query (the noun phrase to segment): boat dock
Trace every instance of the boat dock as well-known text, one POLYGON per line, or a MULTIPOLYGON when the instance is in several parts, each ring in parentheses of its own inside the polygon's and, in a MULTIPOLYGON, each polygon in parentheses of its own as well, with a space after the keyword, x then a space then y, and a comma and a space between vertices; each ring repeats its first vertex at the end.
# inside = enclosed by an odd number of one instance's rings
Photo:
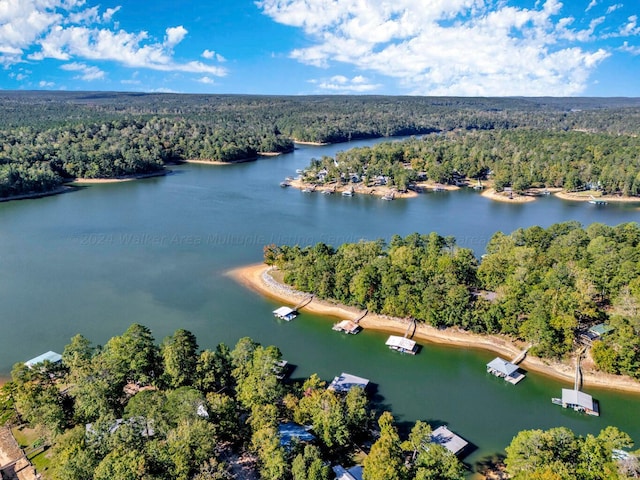
POLYGON ((499 357, 497 357, 487 364, 487 372, 512 384, 515 385, 525 378, 525 374, 520 371, 519 367, 515 364, 499 357))
POLYGON ((368 310, 366 308, 363 313, 357 318, 353 320, 346 319, 339 322, 333 325, 332 329, 335 331, 339 331, 348 334, 358 334, 362 329, 358 322, 368 314, 368 310))
POLYGON ((414 355, 417 353, 417 347, 416 342, 407 338, 393 335, 391 335, 385 343, 390 349, 398 351, 402 353, 406 353, 414 355))
POLYGON ((441 445, 455 455, 457 455, 461 452, 468 446, 468 442, 461 437, 450 431, 447 426, 443 425, 435 429, 431 434, 431 442, 441 445))
POLYGON ((348 334, 355 334, 359 333, 362 329, 358 324, 353 321, 349 320, 343 320, 333 325, 332 329, 335 331, 339 331, 348 334))
POLYGON ((577 354, 576 359, 576 370, 574 382, 574 389, 562 389, 562 398, 552 398, 552 403, 562 406, 564 408, 570 408, 576 411, 590 415, 599 416, 599 405, 597 401, 593 400, 592 396, 580 391, 582 384, 582 375, 580 365, 581 358, 587 347, 583 347, 577 354))
POLYGON ((282 320, 289 321, 293 320, 298 314, 297 310, 286 306, 282 306, 272 312, 276 318, 278 318, 282 320))
POLYGON ((346 393, 350 390, 355 387, 360 387, 365 391, 370 382, 368 379, 360 377, 347 373, 343 372, 340 376, 336 376, 327 388, 328 390, 332 390, 338 393, 346 393))

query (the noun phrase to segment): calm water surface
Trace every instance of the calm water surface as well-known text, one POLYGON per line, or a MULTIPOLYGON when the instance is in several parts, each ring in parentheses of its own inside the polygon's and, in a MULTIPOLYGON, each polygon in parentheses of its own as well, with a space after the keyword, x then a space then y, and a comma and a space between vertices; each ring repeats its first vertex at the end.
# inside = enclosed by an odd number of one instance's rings
MULTIPOLYGON (((322 241, 336 246, 345 242, 435 231, 456 237, 460 245, 473 248, 479 256, 493 233, 536 225, 547 226, 560 221, 600 222, 613 225, 639 219, 638 205, 610 205, 599 207, 547 197, 528 204, 504 204, 487 200, 471 189, 454 192, 428 193, 414 199, 385 202, 376 197, 327 196, 278 187, 280 180, 306 166, 311 158, 332 155, 348 146, 303 147, 290 154, 250 163, 220 167, 190 165, 175 167, 172 175, 135 182, 91 186, 72 193, 39 199, 0 204, 0 376, 7 376, 13 364, 49 350, 61 351, 72 335, 81 332, 98 345, 123 332, 134 321, 151 327, 158 342, 179 327, 194 331, 203 349, 224 342, 233 346, 240 337, 249 336, 262 343, 278 345, 288 360, 298 366, 293 376, 303 378, 315 372, 327 380, 344 371, 368 378, 378 386, 375 398, 380 408, 391 409, 402 426, 420 419, 447 424, 476 447, 465 460, 471 465, 503 449, 518 430, 566 425, 581 434, 596 433, 606 425, 618 425, 640 443, 640 396, 588 389, 601 403, 602 417, 587 418, 551 405, 550 398, 569 385, 531 373, 517 388, 485 374, 484 364, 495 355, 486 352, 428 345, 415 357, 398 355, 386 349, 383 334, 373 332, 347 337, 330 330, 333 319, 304 314, 291 323, 278 323, 269 313, 277 305, 237 285, 224 274, 229 268, 260 261, 264 243, 313 243, 322 241)), ((348 147, 373 144, 369 142, 352 142, 348 147)))

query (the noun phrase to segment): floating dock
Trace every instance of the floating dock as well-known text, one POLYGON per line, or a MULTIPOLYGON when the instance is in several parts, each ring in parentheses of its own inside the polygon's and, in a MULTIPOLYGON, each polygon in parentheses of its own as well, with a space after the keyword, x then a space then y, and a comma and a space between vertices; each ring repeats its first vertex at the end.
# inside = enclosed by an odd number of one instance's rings
POLYGON ((578 390, 573 389, 562 389, 562 398, 552 398, 552 402, 565 408, 570 408, 576 411, 590 415, 599 416, 599 406, 597 401, 593 400, 592 396, 578 390))
POLYGON ((452 432, 445 426, 440 426, 433 431, 431 435, 431 442, 441 445, 455 455, 457 455, 467 447, 468 442, 461 437, 452 432))
POLYGON ((417 346, 416 342, 407 338, 398 336, 391 335, 385 343, 389 348, 398 351, 402 353, 408 353, 414 355, 417 353, 417 346))
POLYGON ((338 393, 346 393, 350 390, 355 387, 361 387, 364 391, 369 384, 369 380, 365 378, 360 377, 347 373, 343 372, 340 376, 335 377, 327 388, 328 390, 332 390, 338 393))
POLYGON ((290 321, 294 319, 298 314, 297 310, 285 306, 283 306, 273 311, 274 316, 278 318, 286 321, 290 321))
POLYGON ((525 378, 525 374, 520 371, 519 367, 515 364, 501 358, 501 357, 497 357, 486 365, 487 369, 487 372, 510 383, 515 385, 525 378))
POLYGON ((358 324, 351 320, 343 320, 333 325, 332 329, 335 331, 339 331, 348 334, 355 334, 359 333, 362 329, 358 324))

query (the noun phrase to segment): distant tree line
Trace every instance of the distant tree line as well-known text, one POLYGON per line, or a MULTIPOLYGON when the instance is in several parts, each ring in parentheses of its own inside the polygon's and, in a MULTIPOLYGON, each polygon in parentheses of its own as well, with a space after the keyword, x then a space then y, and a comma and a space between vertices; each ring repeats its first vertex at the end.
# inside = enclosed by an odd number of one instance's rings
MULTIPOLYGON (((168 161, 199 159, 230 161, 253 157, 258 153, 291 151, 294 141, 333 143, 365 138, 458 131, 497 131, 519 129, 558 132, 576 130, 622 135, 638 134, 640 130, 640 104, 632 99, 502 99, 427 97, 339 96, 299 96, 187 95, 95 92, 3 92, 0 96, 0 197, 55 190, 65 179, 73 177, 105 178, 158 171, 168 161)), ((639 187, 629 163, 629 156, 619 142, 611 145, 620 157, 607 172, 599 163, 610 159, 593 158, 593 173, 588 155, 564 149, 559 170, 552 178, 545 178, 546 166, 536 163, 546 158, 518 160, 510 157, 515 147, 505 150, 504 169, 496 169, 498 181, 506 185, 522 178, 530 184, 545 182, 580 186, 596 176, 609 191, 635 194, 639 187), (566 162, 577 162, 577 166, 567 166, 566 162)), ((453 169, 471 175, 483 175, 486 161, 501 162, 500 153, 486 153, 491 137, 468 137, 467 143, 480 142, 481 158, 472 158, 470 165, 459 165, 464 150, 457 152, 455 161, 435 156, 421 159, 430 177, 445 182, 453 169)), ((388 170, 397 185, 406 185, 412 179, 405 169, 386 163, 379 170, 388 170)), ((552 151, 557 145, 552 142, 547 147, 552 151)))
POLYGON ((532 187, 561 187, 568 191, 591 189, 601 190, 605 193, 632 196, 640 196, 640 138, 636 135, 617 135, 576 131, 549 131, 529 129, 517 129, 447 133, 384 143, 369 147, 354 148, 337 154, 335 158, 326 157, 312 160, 305 174, 307 181, 317 182, 319 172, 325 173, 322 182, 349 182, 355 173, 357 181, 371 183, 383 175, 390 184, 404 190, 417 182, 427 180, 444 184, 453 184, 462 178, 491 179, 496 190, 501 192, 507 186, 520 193, 532 187))
POLYGON ((640 378, 640 228, 635 222, 613 227, 595 223, 584 229, 577 221, 554 224, 546 230, 538 226, 517 230, 509 235, 498 232, 490 240, 480 262, 469 249, 456 246, 455 239, 432 233, 428 235, 412 234, 404 238, 395 235, 388 244, 381 240, 344 244, 337 248, 321 243, 308 247, 267 245, 264 250, 264 261, 282 271, 285 282, 300 290, 379 313, 399 317, 410 317, 437 327, 456 326, 479 333, 502 333, 533 343, 531 353, 539 356, 559 358, 572 351, 589 328, 597 323, 609 322, 616 330, 594 343, 592 354, 597 366, 604 371, 640 378))
POLYGON ((24 422, 36 429, 45 444, 50 446, 51 468, 43 474, 52 480, 154 480, 223 480, 247 478, 242 466, 265 480, 328 480, 333 477, 329 464, 339 462, 348 466, 357 445, 372 442, 371 454, 364 465, 365 479, 395 478, 402 480, 413 478, 464 479, 464 467, 452 453, 432 441, 430 425, 418 421, 406 443, 401 443, 390 413, 383 413, 379 423, 382 430, 379 438, 370 437, 377 416, 363 388, 353 387, 346 394, 333 392, 315 373, 305 380, 284 382, 281 351, 275 346, 265 347, 246 337, 239 340, 232 350, 222 343, 211 349, 200 350, 196 338, 191 332, 180 329, 156 345, 150 329, 134 323, 121 335, 113 337, 100 348, 81 335, 74 336, 64 350, 61 364, 45 363, 30 367, 20 362, 14 366, 11 381, 0 389, 0 418, 8 423, 24 422), (284 422, 294 422, 308 427, 317 439, 310 444, 295 440, 288 446, 280 442, 279 425, 284 422), (401 467, 392 477, 386 477, 388 458, 401 467))

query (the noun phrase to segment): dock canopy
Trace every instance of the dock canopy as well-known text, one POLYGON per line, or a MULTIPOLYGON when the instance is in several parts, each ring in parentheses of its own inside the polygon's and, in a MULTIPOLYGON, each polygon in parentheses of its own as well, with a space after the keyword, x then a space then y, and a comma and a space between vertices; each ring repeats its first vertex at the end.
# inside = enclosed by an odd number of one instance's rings
POLYGON ((62 361, 62 356, 54 351, 49 351, 25 362, 25 365, 30 368, 38 364, 48 361, 52 363, 58 363, 62 361))
POLYGON ((567 406, 583 408, 590 411, 595 411, 594 403, 592 396, 578 390, 568 389, 562 389, 562 401, 563 405, 567 406))
POLYGON ((315 440, 315 436, 308 431, 309 428, 292 422, 285 423, 281 423, 278 427, 280 439, 280 445, 286 447, 290 446, 291 442, 295 439, 304 442, 310 442, 315 440))
POLYGON ((391 335, 386 342, 386 345, 395 350, 410 353, 415 353, 416 347, 416 342, 412 340, 403 337, 391 335))
POLYGON ((359 465, 346 469, 340 465, 332 466, 332 469, 336 477, 336 480, 363 480, 363 468, 359 465))
POLYGON ((369 380, 367 379, 346 373, 343 372, 340 376, 335 377, 331 383, 328 387, 329 390, 332 390, 338 393, 346 393, 350 390, 355 387, 361 387, 364 391, 369 384, 369 380))
POLYGON ((291 308, 289 307, 283 306, 273 311, 274 316, 276 316, 276 317, 284 320, 289 321, 296 317, 297 316, 297 312, 291 308))
POLYGON ((456 455, 462 451, 468 444, 463 438, 450 431, 446 426, 440 426, 433 431, 431 435, 431 442, 441 445, 451 452, 456 455))
POLYGON ((351 320, 343 320, 333 326, 333 330, 340 331, 347 333, 353 334, 358 333, 361 327, 356 323, 351 320))
POLYGON ((487 364, 487 369, 492 370, 504 376, 510 376, 518 371, 519 367, 499 357, 497 357, 487 364))

